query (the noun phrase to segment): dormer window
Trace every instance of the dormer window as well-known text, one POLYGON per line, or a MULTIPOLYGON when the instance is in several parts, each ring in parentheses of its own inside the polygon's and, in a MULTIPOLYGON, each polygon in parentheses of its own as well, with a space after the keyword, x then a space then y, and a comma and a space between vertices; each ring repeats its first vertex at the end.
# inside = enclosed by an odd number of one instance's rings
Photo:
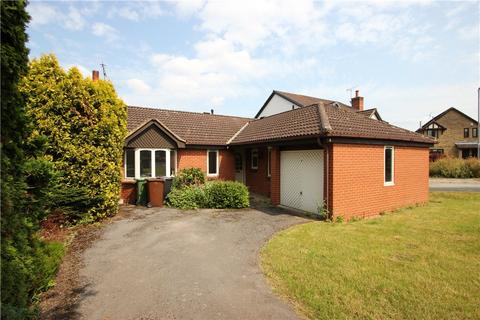
POLYGON ((430 137, 432 137, 436 139, 438 139, 442 133, 444 129, 443 127, 434 122, 429 125, 424 130, 424 134, 430 137))

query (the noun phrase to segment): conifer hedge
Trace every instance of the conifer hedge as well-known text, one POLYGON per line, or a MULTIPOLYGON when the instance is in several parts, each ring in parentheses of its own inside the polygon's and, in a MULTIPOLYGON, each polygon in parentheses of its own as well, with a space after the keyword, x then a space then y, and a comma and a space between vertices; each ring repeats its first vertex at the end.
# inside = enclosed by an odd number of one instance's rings
POLYGON ((84 78, 76 67, 66 71, 60 66, 56 57, 50 53, 30 62, 28 73, 21 82, 20 89, 26 101, 26 115, 30 121, 29 140, 35 141, 42 137, 46 139, 47 150, 44 157, 53 163, 56 170, 62 173, 58 184, 62 186, 64 201, 68 203, 68 199, 77 199, 77 204, 69 207, 68 216, 73 221, 92 221, 115 214, 118 209, 124 139, 127 133, 126 124, 127 111, 126 106, 118 97, 111 82, 103 80, 93 81, 89 78, 84 78))

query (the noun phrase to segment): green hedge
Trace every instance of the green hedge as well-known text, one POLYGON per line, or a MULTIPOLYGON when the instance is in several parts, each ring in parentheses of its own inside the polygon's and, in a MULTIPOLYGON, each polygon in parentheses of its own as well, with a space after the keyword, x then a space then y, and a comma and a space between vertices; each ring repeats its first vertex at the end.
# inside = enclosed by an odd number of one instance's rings
POLYGON ((167 203, 169 206, 185 210, 202 208, 206 207, 206 199, 205 190, 203 186, 186 186, 182 188, 173 188, 167 197, 167 203))
POLYGON ((216 208, 244 208, 249 207, 249 193, 247 187, 242 183, 231 181, 222 181, 220 180, 210 181, 205 184, 200 184, 200 181, 204 181, 204 176, 200 169, 194 168, 188 168, 179 172, 172 189, 167 198, 167 205, 181 209, 216 208))
MULTIPOLYGON (((30 123, 28 141, 44 140, 47 146, 43 159, 50 161, 54 164, 55 169, 62 173, 59 182, 61 189, 75 191, 71 198, 80 201, 81 205, 62 202, 61 206, 76 210, 67 210, 66 217, 74 221, 90 221, 113 215, 117 212, 118 207, 124 139, 127 133, 126 124, 126 106, 117 96, 112 84, 108 81, 100 80, 95 82, 82 76, 78 69, 73 68, 65 72, 54 55, 45 55, 31 61, 28 74, 24 77, 19 88, 26 102, 26 115, 30 123)), ((67 201, 69 196, 62 199, 67 201)))
POLYGON ((438 160, 430 163, 430 168, 429 172, 431 177, 458 178, 480 178, 480 160, 473 158, 466 159, 452 158, 442 158, 438 160))
POLYGON ((205 182, 205 176, 203 172, 202 172, 200 168, 186 168, 181 170, 180 170, 177 175, 174 179, 172 184, 172 188, 181 188, 187 186, 199 186, 204 184, 205 182))
POLYGON ((206 203, 207 207, 212 208, 244 208, 249 207, 249 193, 247 187, 243 184, 239 182, 231 181, 212 181, 205 184, 206 203))

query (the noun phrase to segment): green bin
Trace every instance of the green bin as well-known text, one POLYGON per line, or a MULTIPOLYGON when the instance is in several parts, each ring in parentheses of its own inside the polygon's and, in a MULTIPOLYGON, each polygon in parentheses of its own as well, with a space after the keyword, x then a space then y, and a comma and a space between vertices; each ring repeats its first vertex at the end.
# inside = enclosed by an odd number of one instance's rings
POLYGON ((145 206, 147 205, 147 181, 145 180, 137 180, 137 200, 136 205, 140 205, 145 206))

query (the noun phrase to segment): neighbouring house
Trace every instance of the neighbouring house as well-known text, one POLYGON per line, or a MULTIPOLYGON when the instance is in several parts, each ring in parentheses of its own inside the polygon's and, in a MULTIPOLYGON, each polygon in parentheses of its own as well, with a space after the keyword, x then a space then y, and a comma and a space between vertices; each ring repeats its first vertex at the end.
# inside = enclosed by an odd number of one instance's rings
POLYGON ((428 161, 429 149, 433 144, 433 139, 389 124, 382 120, 376 109, 364 110, 363 98, 356 93, 351 106, 335 101, 277 91, 273 91, 254 119, 205 113, 199 113, 128 106, 128 126, 129 134, 125 142, 124 180, 122 184, 122 197, 125 202, 133 202, 135 198, 135 179, 159 176, 172 176, 180 169, 190 167, 200 167, 210 179, 236 180, 246 184, 251 191, 269 197, 273 205, 280 205, 308 212, 317 212, 323 205, 334 215, 346 218, 371 216, 407 205, 426 202, 428 198, 428 161))
POLYGON ((434 138, 436 142, 430 149, 430 158, 433 160, 443 155, 447 155, 453 157, 465 158, 472 157, 478 157, 478 146, 479 142, 478 131, 478 123, 476 120, 455 108, 451 107, 433 118, 418 129, 417 132, 425 135, 434 138))

